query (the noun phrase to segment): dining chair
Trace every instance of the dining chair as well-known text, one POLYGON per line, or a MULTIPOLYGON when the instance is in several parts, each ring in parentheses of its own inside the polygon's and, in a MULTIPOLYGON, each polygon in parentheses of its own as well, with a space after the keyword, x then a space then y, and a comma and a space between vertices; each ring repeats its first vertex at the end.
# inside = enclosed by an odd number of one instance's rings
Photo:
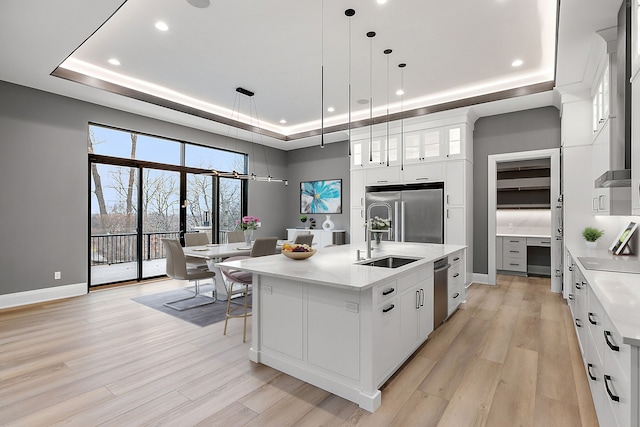
MULTIPOLYGON (((204 233, 196 232, 198 233, 185 233, 184 235, 185 247, 194 246, 203 246, 209 244, 208 236, 204 233)), ((186 256, 187 267, 203 269, 208 269, 207 263, 205 259, 191 256, 186 256)))
MULTIPOLYGON (((246 342, 246 330, 247 318, 251 316, 249 300, 249 296, 251 295, 252 273, 233 269, 226 267, 219 267, 223 276, 223 280, 228 283, 227 292, 228 296, 223 335, 226 335, 227 326, 229 318, 244 318, 243 335, 243 342, 246 342), (231 300, 234 295, 243 297, 243 305, 231 308, 231 300)), ((254 241, 250 256, 238 256, 227 258, 225 262, 275 254, 278 237, 268 237, 266 238, 259 238, 254 241)))
POLYGON ((241 229, 240 231, 230 231, 226 233, 227 237, 227 243, 236 243, 245 242, 244 233, 241 229))
POLYGON ((310 234, 297 234, 294 240, 295 245, 296 244, 306 244, 310 246, 312 245, 312 243, 314 235, 309 233, 310 234))
POLYGON ((166 274, 171 278, 177 280, 186 280, 195 282, 194 296, 189 297, 164 303, 165 306, 181 311, 192 308, 212 303, 216 301, 215 286, 215 272, 195 268, 187 267, 185 256, 182 247, 177 239, 161 239, 166 255, 166 274), (211 297, 200 293, 199 281, 203 279, 212 279, 214 284, 213 296, 211 297), (198 299, 197 297, 205 298, 205 300, 192 304, 177 304, 185 301, 198 299))

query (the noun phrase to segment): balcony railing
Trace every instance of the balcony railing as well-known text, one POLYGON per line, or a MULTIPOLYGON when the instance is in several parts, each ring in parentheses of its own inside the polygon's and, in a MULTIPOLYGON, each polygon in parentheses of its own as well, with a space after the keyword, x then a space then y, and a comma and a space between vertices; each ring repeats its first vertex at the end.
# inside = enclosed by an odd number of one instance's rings
MULTIPOLYGON (((91 265, 117 264, 137 261, 137 233, 119 233, 117 234, 110 234, 92 235, 90 248, 91 252, 91 265)), ((161 259, 166 257, 161 239, 166 238, 173 238, 177 239, 179 236, 179 231, 170 231, 168 232, 148 232, 142 234, 143 242, 143 260, 161 259)))
MULTIPOLYGON (((90 248, 91 252, 91 266, 108 264, 106 265, 125 263, 137 261, 137 233, 117 233, 113 234, 100 234, 92 235, 90 248)), ((166 238, 170 238, 179 239, 180 231, 169 231, 167 232, 147 232, 142 234, 143 242, 143 260, 153 260, 166 258, 161 239, 166 238)), ((226 242, 226 230, 219 232, 218 242, 226 242)))

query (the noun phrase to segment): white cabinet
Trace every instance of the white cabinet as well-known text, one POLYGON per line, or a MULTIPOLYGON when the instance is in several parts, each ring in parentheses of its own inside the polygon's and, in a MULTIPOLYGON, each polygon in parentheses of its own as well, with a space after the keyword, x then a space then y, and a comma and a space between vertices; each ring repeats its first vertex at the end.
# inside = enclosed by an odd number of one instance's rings
POLYGON ((359 207, 364 207, 365 185, 365 170, 360 169, 358 170, 352 170, 350 176, 350 202, 352 208, 359 207))
POLYGON ((401 180, 401 173, 400 166, 386 166, 373 169, 367 169, 365 172, 365 185, 382 185, 395 183, 399 183, 401 180))
POLYGON ((365 218, 364 207, 357 207, 355 208, 351 208, 350 221, 350 243, 353 244, 361 243, 365 241, 365 218))
POLYGON ((287 240, 293 241, 298 232, 311 233, 313 236, 313 247, 317 249, 336 244, 344 244, 344 236, 345 230, 303 229, 287 229, 287 240))
MULTIPOLYGON (((597 134, 592 145, 592 182, 605 172, 610 169, 610 141, 611 123, 608 119, 597 134)), ((611 190, 608 188, 593 188, 592 203, 592 214, 607 215, 611 212, 609 208, 610 203, 609 199, 611 190)))
POLYGON ((466 299, 465 276, 465 265, 463 251, 459 251, 449 256, 450 267, 448 271, 448 316, 452 315, 459 306, 466 299))
POLYGON ((502 270, 503 268, 503 238, 499 236, 497 237, 496 238, 496 269, 498 270, 502 270))
POLYGON ((502 263, 502 270, 526 273, 527 271, 527 259, 526 254, 527 252, 526 237, 502 237, 503 246, 502 253, 503 258, 502 263))
MULTIPOLYGON (((463 160, 445 162, 446 173, 445 188, 445 244, 452 244, 465 245, 472 249, 473 241, 472 231, 473 227, 472 220, 472 209, 473 203, 472 196, 473 180, 472 165, 470 161, 463 160)), ((473 263, 472 252, 468 251, 465 258, 466 262, 465 271, 470 278, 473 271, 473 263)))
POLYGON ((403 171, 402 180, 407 183, 434 182, 444 181, 444 162, 438 162, 436 163, 426 163, 405 165, 403 171))
POLYGON ((594 133, 598 133, 609 119, 610 108, 611 82, 611 76, 609 63, 607 60, 603 67, 602 74, 594 86, 594 93, 592 93, 592 129, 594 133))
POLYGON ((426 339, 433 329, 433 298, 434 286, 433 267, 431 264, 428 268, 424 268, 418 271, 416 275, 406 276, 407 281, 404 286, 399 282, 399 293, 400 309, 402 320, 401 345, 405 357, 409 355, 426 339))
POLYGON ((640 215, 640 114, 637 113, 640 112, 640 73, 635 75, 632 80, 632 105, 631 130, 632 134, 631 141, 631 149, 632 153, 631 164, 631 193, 632 215, 640 215))
POLYGON ((603 309, 603 305, 577 265, 572 263, 572 286, 568 297, 576 331, 594 404, 600 425, 613 426, 640 426, 638 407, 640 384, 640 362, 638 358, 638 348, 625 344, 607 312, 603 309))
POLYGON ((398 361, 401 355, 401 314, 395 290, 396 286, 395 281, 377 287, 375 291, 385 292, 389 292, 390 297, 384 299, 374 307, 373 320, 374 330, 376 331, 373 349, 373 377, 376 385, 380 385, 390 376, 397 366, 398 361))

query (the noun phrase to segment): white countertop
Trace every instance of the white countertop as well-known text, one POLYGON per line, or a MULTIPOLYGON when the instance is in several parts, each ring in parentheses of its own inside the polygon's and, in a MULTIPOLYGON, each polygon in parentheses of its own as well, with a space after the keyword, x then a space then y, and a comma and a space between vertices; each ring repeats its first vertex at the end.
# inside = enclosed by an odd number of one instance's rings
POLYGON ((395 276, 426 264, 462 249, 467 246, 418 243, 408 243, 382 242, 379 247, 372 251, 372 259, 391 255, 421 258, 417 261, 398 268, 386 268, 365 266, 356 264, 356 250, 361 249, 361 257, 366 255, 365 244, 334 246, 318 249, 316 254, 306 260, 292 260, 281 254, 235 261, 219 263, 215 266, 227 266, 250 272, 288 279, 296 279, 304 282, 355 289, 362 289, 382 283, 391 279, 395 276))
MULTIPOLYGON (((588 270, 579 262, 578 257, 590 257, 623 260, 625 256, 613 256, 605 249, 598 249, 590 250, 585 247, 569 245, 568 248, 575 261, 613 323, 618 332, 622 335, 624 344, 640 346, 640 274, 621 273, 604 271, 588 270)), ((638 257, 626 257, 630 260, 636 261, 638 257)))
POLYGON ((522 237, 541 238, 545 238, 549 239, 551 238, 549 234, 529 234, 519 233, 515 234, 509 233, 503 233, 499 232, 495 235, 498 237, 522 237))

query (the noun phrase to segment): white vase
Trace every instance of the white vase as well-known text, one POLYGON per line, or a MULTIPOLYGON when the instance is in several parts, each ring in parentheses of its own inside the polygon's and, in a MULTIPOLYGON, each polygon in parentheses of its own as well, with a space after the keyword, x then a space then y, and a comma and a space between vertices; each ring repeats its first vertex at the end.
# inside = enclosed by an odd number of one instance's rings
POLYGON ((589 241, 585 241, 586 245, 588 249, 596 249, 597 247, 597 242, 595 241, 591 242, 589 241))
POLYGON ((331 221, 330 216, 331 215, 326 215, 326 219, 325 220, 322 224, 323 229, 326 230, 333 230, 335 226, 333 222, 331 221))
POLYGON ((253 230, 244 230, 244 234, 245 242, 247 246, 251 246, 252 239, 253 235, 253 230))

